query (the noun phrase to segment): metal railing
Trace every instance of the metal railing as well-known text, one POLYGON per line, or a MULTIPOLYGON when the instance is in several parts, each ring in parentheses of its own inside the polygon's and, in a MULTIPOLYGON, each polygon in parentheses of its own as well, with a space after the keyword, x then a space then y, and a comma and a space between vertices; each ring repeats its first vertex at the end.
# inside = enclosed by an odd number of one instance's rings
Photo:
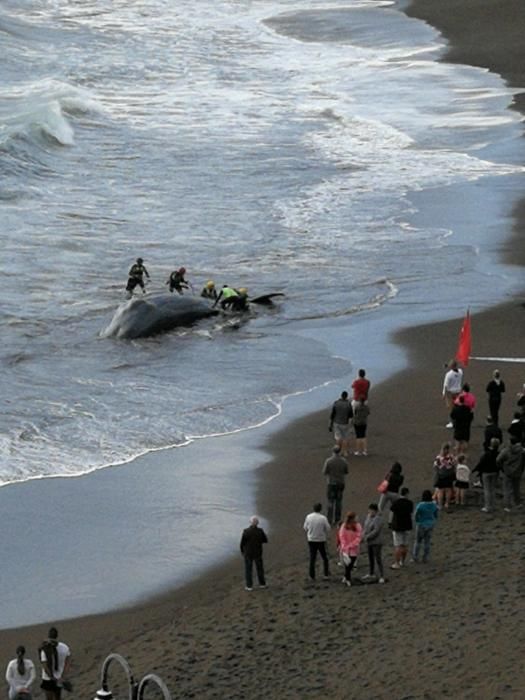
POLYGON ((121 666, 125 673, 127 679, 129 700, 145 700, 145 691, 148 686, 155 685, 162 691, 164 700, 172 700, 171 695, 167 687, 161 678, 155 674, 147 674, 138 683, 134 678, 127 660, 121 655, 116 653, 112 653, 104 660, 101 671, 101 690, 97 691, 94 700, 113 700, 113 695, 109 687, 108 675, 110 667, 115 661, 121 666))

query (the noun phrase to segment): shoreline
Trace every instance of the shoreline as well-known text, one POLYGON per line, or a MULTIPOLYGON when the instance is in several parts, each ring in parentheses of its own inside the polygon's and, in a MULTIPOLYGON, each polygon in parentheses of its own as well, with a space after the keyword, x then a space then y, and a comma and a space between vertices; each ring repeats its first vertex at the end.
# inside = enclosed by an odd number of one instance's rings
MULTIPOLYGON (((191 636, 190 621, 196 629, 195 635, 207 627, 202 619, 219 614, 222 608, 234 619, 234 606, 247 615, 247 601, 239 599, 242 581, 241 561, 234 556, 186 585, 128 608, 97 615, 59 622, 60 634, 73 648, 77 663, 73 675, 86 698, 96 690, 101 660, 112 651, 118 651, 134 660, 134 670, 146 673, 156 667, 177 697, 191 697, 191 683, 198 685, 199 677, 187 681, 188 694, 178 695, 181 683, 187 683, 177 675, 177 668, 184 668, 185 661, 179 657, 174 671, 154 654, 157 635, 166 643, 188 625, 185 634, 191 636), (144 636, 148 637, 149 644, 140 645, 144 636)), ((399 451, 393 448, 392 438, 403 433, 402 427, 408 416, 416 428, 409 435, 409 446, 403 446, 404 463, 420 464, 411 479, 414 494, 425 484, 428 460, 446 434, 442 427, 443 408, 439 400, 442 366, 437 364, 429 367, 425 360, 433 353, 446 360, 455 348, 460 321, 452 320, 398 331, 394 339, 409 354, 408 369, 389 378, 373 389, 374 413, 371 419, 370 441, 373 454, 363 463, 351 462, 351 468, 366 469, 351 490, 353 502, 357 503, 361 513, 389 461, 394 460, 399 451), (413 384, 421 390, 417 397, 410 396, 408 411, 395 415, 402 388, 413 384), (430 449, 425 444, 430 434, 432 438, 430 449)), ((271 513, 273 530, 267 556, 270 580, 277 578, 276 597, 284 598, 286 586, 306 569, 306 558, 300 525, 305 513, 324 490, 319 474, 321 465, 329 452, 330 438, 326 430, 327 409, 301 418, 269 436, 263 448, 273 456, 256 470, 258 510, 265 515, 271 513)), ((518 351, 513 353, 509 346, 519 348, 519 328, 524 326, 522 303, 516 299, 473 315, 474 329, 484 325, 488 330, 483 336, 475 334, 475 355, 523 355, 518 351)), ((525 258, 523 235, 525 224, 525 198, 516 205, 512 240, 501 242, 503 255, 512 264, 523 265, 525 258)), ((32 626, 0 631, 0 646, 7 661, 21 639, 32 649, 44 635, 47 625, 32 626)), ((483 377, 491 371, 493 364, 475 363, 468 370, 468 377, 474 376, 479 398, 483 402, 483 377)), ((510 390, 523 375, 523 368, 500 365, 510 390), (513 377, 513 386, 506 376, 513 377)), ((408 8, 408 13, 427 20, 417 12, 434 16, 429 9, 436 3, 418 0, 408 8)), ((462 54, 458 47, 450 48, 443 60, 458 60, 462 54)), ((432 24, 443 30, 447 21, 438 26, 439 18, 448 13, 442 3, 432 24)), ((192 648, 197 655, 197 666, 204 674, 207 664, 192 648)), ((310 593, 302 591, 300 578, 298 595, 303 603, 310 593)), ((213 689, 202 689, 202 697, 215 697, 213 689)), ((239 687, 236 694, 226 692, 226 697, 244 697, 239 687)), ((470 16, 473 2, 461 2, 470 16)), ((270 603, 260 602, 268 614, 271 610, 270 603)), ((328 605, 328 595, 322 590, 323 604, 328 605)), ((379 599, 388 604, 388 590, 379 599)), ((341 592, 332 586, 331 595, 337 597, 341 592)), ((228 648, 228 638, 222 637, 222 643, 228 648)), ((270 697, 300 697, 282 694, 270 697)), ((237 629, 244 644, 247 638, 237 629)), ((475 430, 479 437, 479 416, 475 430)), ((335 664, 338 652, 332 651, 335 664)), ((373 611, 376 604, 368 599, 373 611)))

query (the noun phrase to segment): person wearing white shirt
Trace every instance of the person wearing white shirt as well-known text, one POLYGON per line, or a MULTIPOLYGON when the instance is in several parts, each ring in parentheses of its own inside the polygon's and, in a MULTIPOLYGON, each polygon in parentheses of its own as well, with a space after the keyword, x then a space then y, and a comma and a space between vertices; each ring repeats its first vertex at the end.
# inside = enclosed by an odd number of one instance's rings
POLYGON ((64 684, 64 678, 67 674, 70 663, 71 653, 69 647, 64 643, 58 641, 58 633, 56 628, 52 627, 49 631, 47 640, 45 641, 40 649, 40 659, 42 667, 42 679, 41 688, 45 691, 46 700, 60 700, 62 688, 64 684))
POLYGON ((330 577, 328 557, 326 549, 326 544, 327 538, 331 531, 330 524, 326 516, 322 515, 322 503, 316 503, 313 507, 313 512, 306 516, 303 528, 307 535, 310 556, 309 575, 311 580, 315 582, 316 574, 316 560, 318 551, 323 561, 324 573, 325 580, 330 577))
POLYGON ((9 662, 6 671, 6 680, 9 686, 8 693, 9 700, 31 700, 31 692, 30 688, 35 679, 36 675, 34 663, 30 660, 25 658, 25 647, 21 645, 16 648, 16 658, 9 662))
MULTIPOLYGON (((455 400, 461 392, 463 379, 463 370, 459 368, 456 360, 452 360, 449 364, 449 368, 445 375, 443 385, 442 393, 449 412, 451 411, 455 400)), ((449 421, 446 426, 449 428, 453 427, 452 421, 449 421)))

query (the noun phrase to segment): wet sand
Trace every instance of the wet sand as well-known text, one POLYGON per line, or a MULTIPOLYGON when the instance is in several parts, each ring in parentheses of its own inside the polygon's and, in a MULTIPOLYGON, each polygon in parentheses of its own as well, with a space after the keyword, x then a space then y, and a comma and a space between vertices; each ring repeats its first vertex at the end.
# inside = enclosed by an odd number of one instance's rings
MULTIPOLYGON (((468 507, 444 513, 435 536, 431 563, 388 572, 388 584, 343 587, 334 559, 332 581, 311 585, 307 580, 307 550, 301 525, 313 502, 325 497, 320 467, 331 449, 331 437, 327 430, 328 409, 303 418, 272 437, 266 447, 273 457, 257 471, 258 509, 273 525, 266 556, 269 589, 244 592, 240 555, 183 588, 133 608, 59 623, 60 634, 74 649, 74 699, 89 700, 99 686, 100 663, 109 652, 119 652, 129 659, 136 678, 153 671, 165 680, 174 698, 497 698, 525 698, 525 671, 519 660, 524 635, 522 629, 525 523, 522 512, 482 514, 474 492, 468 507)), ((409 369, 372 388, 368 458, 352 457, 344 505, 363 514, 369 501, 377 499, 376 486, 393 459, 401 461, 414 499, 432 482, 432 459, 450 432, 443 427, 447 417, 440 397, 444 363, 455 351, 460 319, 402 331, 395 339, 409 350, 409 369)), ((525 26, 525 6, 516 2, 418 0, 410 11, 448 33, 454 42, 451 59, 494 67, 515 85, 525 85, 522 41, 515 45, 516 26, 525 26)), ((473 316, 474 356, 524 357, 525 307, 521 299, 473 316)), ((471 464, 479 454, 486 408, 485 385, 497 365, 508 387, 501 415, 503 426, 510 421, 516 393, 525 379, 524 364, 471 361, 466 374, 479 401, 471 443, 471 464)), ((26 644, 32 658, 49 625, 0 632, 0 650, 6 663, 19 642, 26 644)), ((525 207, 519 205, 513 238, 505 248, 517 264, 524 260, 525 207)), ((385 546, 385 562, 390 564, 392 548, 385 546)), ((363 556, 357 572, 366 572, 363 556)))

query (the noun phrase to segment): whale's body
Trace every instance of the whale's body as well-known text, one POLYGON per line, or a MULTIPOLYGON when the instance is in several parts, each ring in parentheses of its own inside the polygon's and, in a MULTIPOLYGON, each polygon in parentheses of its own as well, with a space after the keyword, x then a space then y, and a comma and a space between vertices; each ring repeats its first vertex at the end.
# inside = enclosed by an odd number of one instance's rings
POLYGON ((107 328, 102 332, 103 336, 124 339, 147 337, 167 331, 180 326, 188 326, 200 319, 215 315, 219 312, 212 308, 209 303, 199 298, 174 294, 158 295, 134 298, 119 306, 107 328))

